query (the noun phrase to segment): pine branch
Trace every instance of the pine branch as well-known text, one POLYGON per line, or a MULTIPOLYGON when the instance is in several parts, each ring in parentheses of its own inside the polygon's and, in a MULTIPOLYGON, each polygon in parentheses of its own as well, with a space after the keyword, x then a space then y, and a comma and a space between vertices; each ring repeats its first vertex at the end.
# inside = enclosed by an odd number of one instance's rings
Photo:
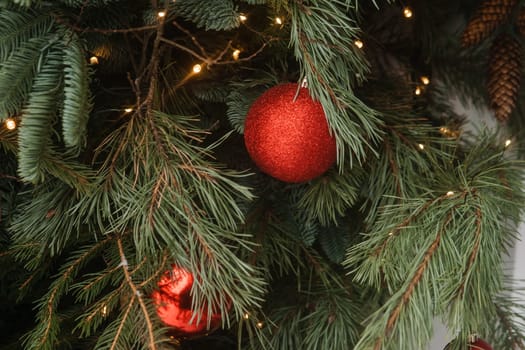
POLYGON ((476 228, 474 236, 474 244, 470 255, 468 259, 467 265, 466 265, 462 275, 462 279, 457 293, 458 294, 458 298, 462 298, 465 290, 465 285, 467 281, 468 276, 475 261, 478 255, 481 239, 482 223, 481 225, 482 220, 481 215, 482 217, 481 209, 477 208, 475 213, 476 217, 476 228))
POLYGON ((295 2, 290 5, 291 28, 290 43, 294 49, 294 54, 301 64, 301 76, 306 78, 313 98, 320 101, 324 108, 329 125, 336 137, 338 148, 338 162, 341 170, 347 159, 345 155, 347 148, 353 156, 349 159, 351 165, 353 157, 361 162, 380 135, 378 113, 367 106, 354 95, 354 89, 366 74, 368 70, 367 64, 358 49, 354 49, 353 41, 359 36, 359 29, 352 19, 347 16, 347 12, 340 2, 320 3, 308 6, 301 2, 295 2))

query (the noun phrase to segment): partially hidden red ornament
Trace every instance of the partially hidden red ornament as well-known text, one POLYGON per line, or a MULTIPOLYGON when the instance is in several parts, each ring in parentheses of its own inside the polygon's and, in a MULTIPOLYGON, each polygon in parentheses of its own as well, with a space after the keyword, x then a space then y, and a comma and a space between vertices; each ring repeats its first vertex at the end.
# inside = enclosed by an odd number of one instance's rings
POLYGON ((182 268, 173 265, 171 271, 166 271, 159 281, 158 284, 159 289, 154 291, 151 296, 156 306, 156 310, 159 317, 166 325, 173 328, 177 332, 189 336, 193 336, 205 333, 212 329, 217 328, 222 323, 222 318, 220 313, 213 313, 209 319, 206 310, 200 310, 200 315, 194 315, 194 311, 191 309, 192 299, 190 293, 194 280, 193 274, 182 268))
POLYGON ((321 175, 333 165, 336 159, 336 142, 334 137, 330 135, 329 128, 322 105, 311 98, 307 88, 302 87, 298 89, 298 85, 294 83, 286 83, 271 88, 264 93, 253 103, 248 112, 245 123, 244 134, 245 145, 250 156, 257 166, 264 172, 281 181, 293 183, 308 181, 321 175))
POLYGON ((483 340, 479 338, 474 341, 470 343, 469 344, 469 350, 493 350, 492 346, 483 340))

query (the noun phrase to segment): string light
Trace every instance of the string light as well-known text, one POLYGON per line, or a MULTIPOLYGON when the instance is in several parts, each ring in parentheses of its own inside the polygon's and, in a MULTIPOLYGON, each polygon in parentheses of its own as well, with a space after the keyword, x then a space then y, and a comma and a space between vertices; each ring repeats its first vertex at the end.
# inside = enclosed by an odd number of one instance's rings
POLYGON ((100 62, 99 61, 97 56, 91 56, 89 60, 90 64, 92 65, 96 65, 100 62))
POLYGON ((448 191, 446 194, 447 197, 453 196, 454 195, 454 191, 448 191))
POLYGON ((276 17, 275 19, 275 23, 278 25, 282 25, 283 23, 283 21, 281 17, 276 17))
POLYGON ((414 94, 417 95, 421 95, 422 91, 421 87, 418 86, 414 91, 414 94))
POLYGON ((407 19, 412 17, 413 16, 413 12, 411 8, 407 6, 405 8, 404 6, 403 13, 404 17, 407 18, 407 19))
POLYGON ((388 233, 388 236, 393 236, 394 233, 392 231, 388 233))
POLYGON ((127 113, 131 113, 133 110, 133 108, 129 107, 128 107, 124 109, 124 112, 127 113))
POLYGON ((235 60, 238 60, 239 58, 239 56, 241 52, 239 49, 235 49, 232 54, 232 58, 235 60))
POLYGON ((239 15, 239 19, 241 22, 245 22, 247 20, 247 16, 243 14, 241 14, 239 15))
POLYGON ((101 312, 102 316, 105 317, 107 316, 107 305, 104 305, 101 312))
POLYGON ((165 17, 166 13, 165 11, 159 11, 157 14, 159 18, 161 18, 165 17))
POLYGON ((424 150, 425 146, 423 144, 419 143, 418 146, 420 150, 424 150))
POLYGON ((459 131, 455 130, 452 130, 447 127, 443 126, 444 127, 440 127, 439 131, 443 136, 455 138, 459 137, 459 131))
POLYGON ((201 72, 202 70, 202 66, 199 64, 195 64, 192 69, 193 72, 197 74, 201 72))
POLYGON ((256 326, 260 329, 263 328, 264 324, 262 321, 258 321, 260 322, 257 322, 256 326))
POLYGON ((421 76, 420 81, 421 79, 421 81, 424 85, 428 85, 430 84, 430 80, 429 77, 425 76, 421 76))
POLYGON ((13 118, 7 118, 5 121, 5 125, 8 130, 13 130, 17 127, 16 122, 13 118))
POLYGON ((354 45, 358 48, 360 49, 363 48, 364 44, 361 40, 358 39, 354 41, 354 45))
POLYGON ((250 314, 249 313, 245 313, 243 316, 243 319, 247 320, 248 318, 249 320, 250 314))
POLYGON ((512 141, 509 139, 508 138, 505 142, 505 147, 509 147, 511 145, 512 141))

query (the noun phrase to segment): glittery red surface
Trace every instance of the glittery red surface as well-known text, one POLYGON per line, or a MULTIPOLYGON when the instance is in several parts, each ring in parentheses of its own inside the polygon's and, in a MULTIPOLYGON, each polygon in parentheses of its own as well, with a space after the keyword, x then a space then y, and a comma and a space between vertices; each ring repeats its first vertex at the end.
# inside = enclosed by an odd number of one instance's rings
POLYGON ((319 176, 331 167, 336 159, 336 146, 335 139, 330 135, 325 115, 321 104, 310 97, 306 88, 301 88, 298 97, 294 100, 297 90, 297 84, 289 83, 276 86, 268 90, 257 99, 250 108, 245 123, 244 138, 246 147, 251 158, 262 171, 282 181, 294 183, 307 181, 319 176))
POLYGON ((481 339, 477 339, 476 341, 470 344, 469 345, 469 350, 493 350, 493 348, 487 343, 481 339))
MULTIPOLYGON (((194 317, 191 307, 191 297, 190 293, 193 282, 193 275, 189 272, 179 267, 173 266, 171 271, 167 271, 158 282, 159 289, 154 291, 151 296, 156 306, 156 310, 159 317, 165 325, 172 327, 181 334, 186 335, 196 335, 208 332, 208 321, 207 312, 203 311, 199 318, 196 314, 194 317)), ((218 327, 221 323, 221 314, 212 314, 210 320, 210 329, 218 327)))

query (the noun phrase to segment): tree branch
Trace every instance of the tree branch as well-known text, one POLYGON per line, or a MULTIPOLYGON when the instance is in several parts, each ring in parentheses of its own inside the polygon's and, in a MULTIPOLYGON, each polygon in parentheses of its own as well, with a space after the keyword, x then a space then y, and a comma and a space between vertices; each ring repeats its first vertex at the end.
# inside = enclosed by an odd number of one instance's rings
MULTIPOLYGON (((133 293, 133 296, 130 305, 133 301, 133 298, 136 298, 144 315, 148 330, 149 346, 151 350, 155 350, 157 349, 155 341, 155 337, 154 333, 153 324, 150 318, 149 313, 146 306, 141 293, 133 281, 130 274, 128 270, 128 265, 126 257, 124 251, 122 243, 121 238, 117 238, 117 243, 121 260, 121 266, 127 283, 133 293)), ((127 307, 130 309, 131 305, 127 307)))
MULTIPOLYGON (((384 334, 389 334, 395 326, 403 308, 407 304, 420 281, 424 273, 427 269, 432 257, 439 247, 443 233, 446 227, 453 218, 453 208, 449 213, 441 228, 438 232, 434 240, 428 248, 416 271, 402 296, 400 301, 393 311, 390 313, 384 334)), ((373 350, 380 350, 384 341, 384 337, 378 337, 373 350)))
POLYGON ((478 255, 481 238, 481 209, 478 207, 475 214, 476 216, 476 225, 475 238, 475 242, 470 255, 468 261, 462 276, 462 280, 457 292, 459 298, 463 297, 464 292, 467 278, 472 267, 478 255))

